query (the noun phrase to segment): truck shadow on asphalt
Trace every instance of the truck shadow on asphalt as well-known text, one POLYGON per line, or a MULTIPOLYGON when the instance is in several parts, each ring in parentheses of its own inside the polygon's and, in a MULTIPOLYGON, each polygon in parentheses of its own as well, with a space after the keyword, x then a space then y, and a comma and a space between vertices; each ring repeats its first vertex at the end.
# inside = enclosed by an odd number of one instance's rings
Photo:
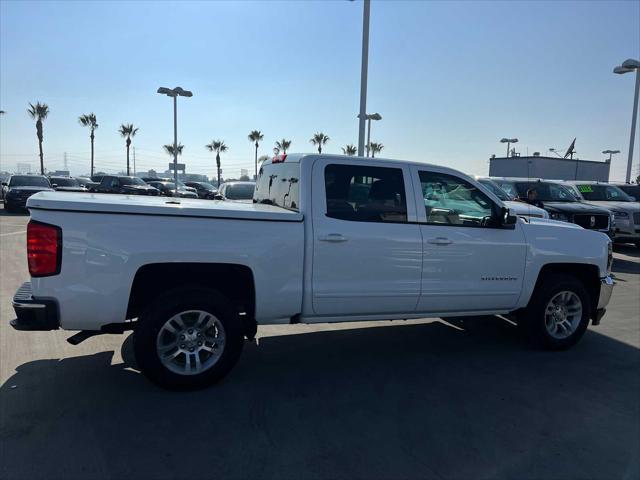
POLYGON ((3 445, 2 478, 183 478, 188 476, 226 478, 567 478, 571 477, 638 478, 640 438, 638 407, 640 350, 590 330, 580 344, 568 352, 541 352, 526 347, 510 324, 497 317, 484 317, 447 324, 437 321, 264 337, 247 345, 239 364, 223 382, 206 390, 182 393, 162 391, 125 364, 111 365, 113 352, 61 359, 40 360, 22 364, 0 389, 1 434, 3 445))

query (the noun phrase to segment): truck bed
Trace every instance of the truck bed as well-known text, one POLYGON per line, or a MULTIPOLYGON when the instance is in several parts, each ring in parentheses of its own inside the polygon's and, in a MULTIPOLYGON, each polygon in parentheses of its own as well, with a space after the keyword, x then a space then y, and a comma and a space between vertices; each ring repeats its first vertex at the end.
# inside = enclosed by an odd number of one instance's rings
POLYGON ((190 199, 180 198, 178 203, 174 203, 175 199, 167 197, 155 197, 140 195, 126 195, 64 192, 41 192, 29 198, 27 207, 31 209, 75 212, 141 215, 148 215, 234 219, 266 221, 286 221, 295 222, 303 220, 302 214, 271 205, 244 203, 229 201, 190 199))

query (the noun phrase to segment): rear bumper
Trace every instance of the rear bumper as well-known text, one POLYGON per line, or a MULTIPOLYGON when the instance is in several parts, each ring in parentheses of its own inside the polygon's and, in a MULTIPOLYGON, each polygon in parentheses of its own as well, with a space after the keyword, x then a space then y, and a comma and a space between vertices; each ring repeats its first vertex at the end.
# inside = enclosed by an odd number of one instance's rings
POLYGON ((37 331, 44 331, 55 330, 60 328, 57 304, 51 300, 33 299, 32 292, 31 282, 25 282, 16 292, 13 298, 13 307, 17 318, 10 322, 11 326, 16 330, 37 331))

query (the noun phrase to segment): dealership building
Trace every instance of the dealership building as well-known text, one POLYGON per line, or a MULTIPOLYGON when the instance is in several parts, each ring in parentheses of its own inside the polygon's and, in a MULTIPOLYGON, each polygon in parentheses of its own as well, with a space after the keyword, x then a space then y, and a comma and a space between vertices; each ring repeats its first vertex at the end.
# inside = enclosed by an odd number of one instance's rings
POLYGON ((500 177, 535 178, 540 178, 558 180, 583 180, 607 182, 609 179, 610 161, 595 161, 534 155, 532 156, 490 157, 489 176, 500 177))

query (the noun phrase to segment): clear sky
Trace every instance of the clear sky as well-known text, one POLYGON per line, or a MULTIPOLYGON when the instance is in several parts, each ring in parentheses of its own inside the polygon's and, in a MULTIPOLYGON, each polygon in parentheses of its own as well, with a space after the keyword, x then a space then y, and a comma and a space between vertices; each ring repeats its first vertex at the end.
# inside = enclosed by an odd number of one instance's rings
MULTIPOLYGON (((275 139, 293 139, 291 152, 309 152, 311 134, 321 131, 332 137, 326 150, 337 154, 346 143, 357 143, 362 15, 361 1, 219 2, 0 2, 0 109, 7 111, 0 121, 0 169, 13 170, 18 162, 32 162, 34 172, 38 164, 35 125, 26 112, 28 102, 45 101, 51 109, 44 127, 45 166, 50 169, 62 168, 64 151, 73 175, 89 172, 89 132, 78 124, 77 116, 95 111, 100 126, 96 134, 96 169, 115 172, 125 168, 125 147, 116 130, 122 122, 131 122, 140 129, 134 140, 138 170, 165 169, 169 159, 161 145, 172 142, 172 108, 170 99, 155 93, 159 86, 181 86, 195 92, 192 98, 179 100, 179 141, 185 145, 183 158, 189 172, 213 175, 215 159, 203 146, 213 139, 223 139, 231 149, 222 158, 224 177, 238 176, 240 168, 253 169, 253 149, 246 137, 251 129, 261 129, 266 137, 259 153, 271 154, 275 139)), ((640 1, 554 1, 512 2, 372 1, 368 112, 379 112, 384 118, 373 126, 372 140, 384 143, 383 156, 443 164, 474 174, 487 174, 490 154, 505 155, 500 137, 519 137, 518 151, 524 154, 566 148, 574 137, 579 158, 600 160, 604 149, 620 149, 612 164, 612 179, 624 179, 628 147, 634 82, 633 74, 612 75, 612 68, 627 58, 640 58, 640 1)), ((636 139, 635 173, 640 148, 636 139)))

